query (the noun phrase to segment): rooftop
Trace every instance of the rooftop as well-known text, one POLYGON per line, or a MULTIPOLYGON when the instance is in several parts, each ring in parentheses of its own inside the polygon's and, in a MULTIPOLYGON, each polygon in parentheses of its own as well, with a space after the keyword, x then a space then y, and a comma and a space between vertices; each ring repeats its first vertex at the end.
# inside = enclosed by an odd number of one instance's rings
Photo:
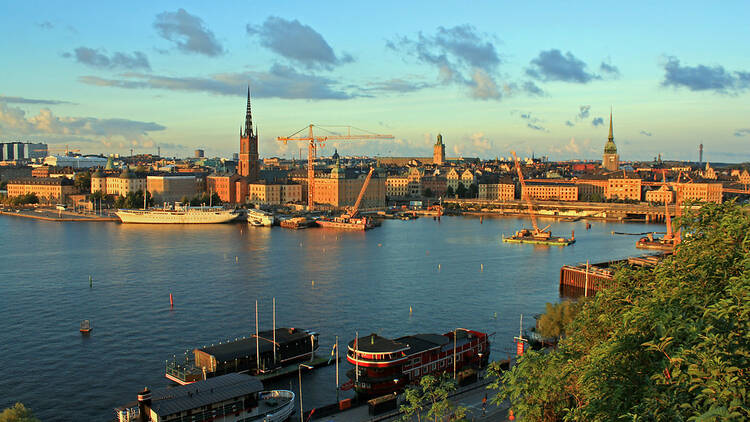
POLYGON ((163 389, 152 392, 152 398, 151 409, 161 417, 197 408, 247 395, 253 394, 263 390, 263 385, 259 379, 246 374, 232 373, 212 378, 186 385, 163 389))

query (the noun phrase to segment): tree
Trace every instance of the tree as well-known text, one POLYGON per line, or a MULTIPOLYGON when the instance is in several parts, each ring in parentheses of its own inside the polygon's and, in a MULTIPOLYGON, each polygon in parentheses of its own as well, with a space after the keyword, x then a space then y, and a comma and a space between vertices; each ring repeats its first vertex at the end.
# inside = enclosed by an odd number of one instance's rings
POLYGON ((452 186, 448 186, 446 192, 446 196, 451 197, 455 195, 455 194, 454 190, 452 186))
POLYGON ((404 422, 412 421, 415 416, 417 420, 421 422, 423 412, 427 411, 426 416, 428 419, 436 422, 443 421, 461 421, 466 420, 467 408, 460 406, 455 406, 448 398, 451 392, 456 389, 456 382, 445 374, 440 376, 427 375, 421 378, 419 384, 415 386, 408 386, 404 394, 405 404, 400 407, 402 414, 401 421, 404 422))
POLYGON ((77 173, 76 174, 74 180, 74 185, 78 191, 78 192, 83 193, 89 193, 91 188, 91 174, 87 171, 82 171, 77 173))
POLYGON ((463 183, 459 183, 458 185, 455 193, 461 198, 465 198, 467 193, 467 190, 463 183))
POLYGON ((474 183, 473 183, 469 186, 468 193, 469 197, 472 198, 477 198, 478 196, 478 185, 474 183))
POLYGON ((33 416, 31 410, 27 408, 21 403, 17 402, 13 407, 6 408, 0 415, 0 422, 39 422, 39 419, 33 416))
POLYGON ((432 192, 431 188, 426 188, 423 193, 423 196, 430 198, 434 196, 433 191, 432 192))
POLYGON ((538 331, 541 336, 554 338, 564 336, 565 334, 565 327, 572 322, 580 309, 582 302, 564 301, 557 304, 546 303, 546 312, 538 319, 538 331))
POLYGON ((683 229, 685 241, 676 248, 675 254, 652 269, 623 267, 616 270, 612 285, 584 303, 575 318, 564 327, 566 335, 559 343, 557 349, 548 353, 527 352, 513 369, 502 374, 495 365, 489 369, 496 378, 492 386, 499 391, 493 401, 510 400, 513 411, 520 420, 543 421, 561 420, 572 421, 649 420, 741 421, 749 419, 748 395, 750 359, 750 224, 749 209, 731 202, 723 204, 705 204, 698 210, 691 210, 677 222, 683 229))

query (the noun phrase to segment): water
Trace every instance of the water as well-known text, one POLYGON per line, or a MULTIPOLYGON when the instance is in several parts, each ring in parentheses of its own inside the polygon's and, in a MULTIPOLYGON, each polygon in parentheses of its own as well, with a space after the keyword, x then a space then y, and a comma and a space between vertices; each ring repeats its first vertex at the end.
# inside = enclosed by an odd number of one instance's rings
MULTIPOLYGON (((414 221, 385 221, 382 226, 364 234, 325 229, 292 230, 248 227, 242 224, 202 226, 151 226, 104 223, 55 223, 0 216, 3 264, 0 268, 0 352, 3 374, 0 378, 0 409, 21 400, 43 420, 113 420, 113 407, 134 400, 139 389, 165 387, 164 361, 188 349, 254 333, 254 301, 259 303, 261 329, 271 329, 273 296, 277 302, 277 325, 314 329, 322 334, 320 353, 328 354, 337 335, 343 351, 357 330, 363 336, 373 332, 390 337, 422 332, 447 332, 459 326, 494 333, 491 359, 503 359, 514 351, 512 339, 518 332, 521 312, 530 326, 533 322, 531 316, 544 310, 545 303, 559 301, 559 270, 562 265, 590 260, 595 262, 637 254, 634 236, 612 236, 611 231, 643 232, 650 229, 647 225, 594 222, 588 231, 584 222, 553 223, 554 234, 567 236, 574 228, 578 243, 564 248, 500 243, 501 233, 510 234, 524 223, 516 218, 489 218, 443 217, 440 223, 428 217, 414 221), (82 319, 91 319, 94 332, 86 338, 77 331, 82 319), (169 294, 173 293, 175 308, 170 311, 169 294)), ((335 370, 333 366, 303 374, 305 408, 335 402, 335 370)), ((275 388, 298 388, 295 377, 276 382, 275 388)), ((342 362, 340 369, 342 384, 349 365, 342 362)))

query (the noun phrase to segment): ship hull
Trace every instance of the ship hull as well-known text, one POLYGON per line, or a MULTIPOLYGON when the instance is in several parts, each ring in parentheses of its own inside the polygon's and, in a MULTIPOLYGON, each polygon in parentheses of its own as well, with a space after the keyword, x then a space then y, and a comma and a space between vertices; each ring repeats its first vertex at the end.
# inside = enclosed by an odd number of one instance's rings
POLYGON ((232 210, 199 210, 175 211, 123 210, 118 210, 115 214, 119 217, 122 223, 131 224, 214 224, 227 223, 236 219, 240 215, 232 210))
POLYGON ((511 237, 509 238, 503 238, 503 242, 508 243, 526 243, 543 245, 558 246, 567 246, 576 242, 572 239, 558 238, 553 237, 548 239, 521 238, 517 237, 511 237))
POLYGON ((372 226, 366 223, 361 223, 341 222, 326 220, 318 220, 317 223, 320 227, 329 228, 341 229, 362 231, 367 230, 372 228, 372 226))

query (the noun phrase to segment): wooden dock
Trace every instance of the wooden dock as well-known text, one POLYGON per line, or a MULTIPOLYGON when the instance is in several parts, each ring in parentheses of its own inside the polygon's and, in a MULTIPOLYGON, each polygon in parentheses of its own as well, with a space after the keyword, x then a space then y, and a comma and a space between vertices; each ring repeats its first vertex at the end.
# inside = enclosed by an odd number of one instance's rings
POLYGON ((612 268, 620 264, 632 266, 654 267, 665 257, 670 254, 664 253, 659 253, 655 254, 650 254, 618 260, 596 263, 592 264, 582 263, 574 265, 565 265, 561 267, 560 274, 560 289, 579 291, 584 294, 593 293, 608 287, 612 284, 614 272, 612 268))

